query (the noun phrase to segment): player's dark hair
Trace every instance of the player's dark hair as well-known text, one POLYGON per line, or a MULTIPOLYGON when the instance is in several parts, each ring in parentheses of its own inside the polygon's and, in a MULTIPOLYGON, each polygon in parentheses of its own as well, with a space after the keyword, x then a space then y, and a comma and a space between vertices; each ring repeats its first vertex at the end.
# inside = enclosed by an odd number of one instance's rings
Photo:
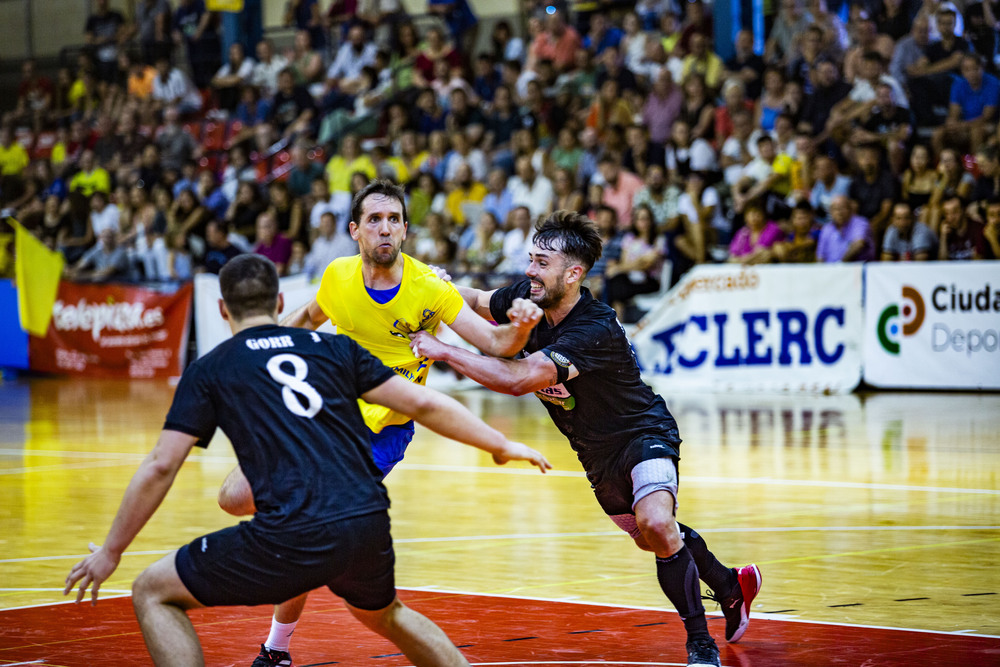
POLYGON ((537 247, 560 253, 584 266, 588 272, 601 256, 603 246, 600 234, 594 222, 584 215, 568 210, 559 210, 537 221, 533 242, 537 247))
POLYGON ((387 179, 375 179, 355 194, 352 204, 351 215, 354 222, 360 224, 364 200, 371 195, 380 195, 396 199, 401 203, 404 222, 408 222, 405 199, 405 194, 404 189, 400 186, 387 179))
POLYGON ((277 270, 272 261, 261 255, 250 253, 239 255, 228 261, 220 270, 219 279, 222 296, 231 316, 238 321, 252 315, 273 315, 277 305, 279 286, 277 270))

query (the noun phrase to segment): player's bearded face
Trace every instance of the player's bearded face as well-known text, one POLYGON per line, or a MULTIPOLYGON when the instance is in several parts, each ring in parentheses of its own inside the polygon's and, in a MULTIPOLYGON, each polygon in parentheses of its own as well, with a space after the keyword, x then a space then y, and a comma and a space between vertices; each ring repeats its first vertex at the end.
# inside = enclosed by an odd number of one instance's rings
POLYGON ((401 204, 396 199, 378 195, 372 195, 365 199, 361 223, 352 224, 352 235, 358 241, 360 249, 366 261, 377 266, 391 266, 397 261, 406 232, 406 224, 403 218, 401 204))
POLYGON ((531 281, 529 299, 545 310, 558 304, 566 293, 565 272, 567 268, 562 258, 557 256, 545 258, 536 256, 529 269, 527 274, 531 281))

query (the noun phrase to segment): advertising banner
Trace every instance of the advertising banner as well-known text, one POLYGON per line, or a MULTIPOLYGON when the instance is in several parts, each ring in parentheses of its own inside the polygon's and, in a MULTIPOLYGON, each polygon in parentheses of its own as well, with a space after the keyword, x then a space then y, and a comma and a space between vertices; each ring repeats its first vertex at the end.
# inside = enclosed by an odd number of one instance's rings
POLYGON ((865 381, 877 387, 912 388, 1000 389, 1000 262, 973 262, 886 263, 868 264, 866 277, 864 349, 865 381))
POLYGON ((689 272, 645 318, 640 329, 631 337, 645 378, 659 391, 745 391, 846 393, 853 390, 861 380, 862 269, 860 265, 785 265, 746 267, 731 265, 702 265, 689 272))
POLYGON ((100 377, 145 378, 179 376, 184 368, 192 297, 192 285, 187 283, 175 292, 167 293, 140 287, 120 285, 93 285, 61 282, 53 311, 53 316, 45 337, 30 336, 29 345, 30 368, 39 371, 100 377))

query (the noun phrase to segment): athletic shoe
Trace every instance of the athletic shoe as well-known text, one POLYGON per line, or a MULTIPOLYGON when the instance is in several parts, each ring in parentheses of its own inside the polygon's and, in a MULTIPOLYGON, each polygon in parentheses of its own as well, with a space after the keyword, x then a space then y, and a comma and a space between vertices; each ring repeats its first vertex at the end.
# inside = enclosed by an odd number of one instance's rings
POLYGON ((259 654, 250 667, 292 667, 293 663, 289 652, 274 650, 266 648, 264 644, 261 644, 261 649, 259 654))
POLYGON ((738 580, 738 585, 734 586, 729 595, 719 601, 726 620, 726 626, 725 635, 727 642, 735 643, 743 636, 749 623, 751 605, 762 585, 762 578, 759 568, 754 564, 735 569, 738 580))
POLYGON ((687 667, 721 667, 718 647, 715 642, 711 637, 706 635, 692 638, 687 641, 686 646, 688 656, 687 667))

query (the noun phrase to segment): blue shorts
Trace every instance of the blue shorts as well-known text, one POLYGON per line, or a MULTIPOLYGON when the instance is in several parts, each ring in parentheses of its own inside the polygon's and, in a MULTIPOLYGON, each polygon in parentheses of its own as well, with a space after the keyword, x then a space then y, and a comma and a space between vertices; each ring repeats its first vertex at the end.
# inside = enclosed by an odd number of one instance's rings
POLYGON ((403 458, 407 447, 413 438, 415 429, 413 420, 405 424, 385 426, 379 433, 370 432, 373 457, 384 478, 403 458))

